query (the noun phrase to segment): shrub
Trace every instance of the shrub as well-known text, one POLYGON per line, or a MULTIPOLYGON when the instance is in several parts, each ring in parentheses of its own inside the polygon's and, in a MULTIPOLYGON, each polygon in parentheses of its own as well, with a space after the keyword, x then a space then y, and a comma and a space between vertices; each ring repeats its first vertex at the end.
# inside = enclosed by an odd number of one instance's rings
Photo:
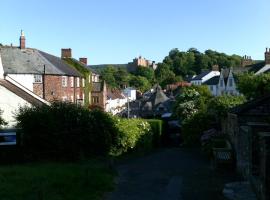
POLYGON ((149 119, 146 121, 150 124, 152 132, 153 132, 153 146, 156 147, 157 147, 161 145, 161 138, 163 131, 162 127, 163 125, 162 120, 153 119, 149 119))
POLYGON ((189 146, 195 146, 200 144, 200 139, 203 132, 203 131, 207 130, 211 127, 213 120, 212 116, 205 112, 197 112, 192 118, 184 120, 182 124, 182 134, 184 141, 185 144, 189 146))
POLYGON ((140 151, 150 149, 152 146, 152 133, 150 125, 147 121, 140 119, 126 119, 116 118, 115 121, 116 125, 118 129, 116 140, 117 140, 116 144, 112 147, 111 151, 111 155, 116 156, 118 156, 129 151, 133 149, 140 150, 140 151))
POLYGON ((114 135, 117 131, 114 125, 114 120, 107 114, 97 110, 90 111, 80 106, 68 103, 56 102, 49 106, 33 107, 29 108, 25 107, 20 109, 17 115, 18 126, 23 134, 22 137, 23 147, 28 157, 33 158, 51 158, 60 159, 58 158, 67 159, 77 159, 82 156, 87 156, 91 154, 99 154, 104 155, 108 153, 114 140, 114 135))

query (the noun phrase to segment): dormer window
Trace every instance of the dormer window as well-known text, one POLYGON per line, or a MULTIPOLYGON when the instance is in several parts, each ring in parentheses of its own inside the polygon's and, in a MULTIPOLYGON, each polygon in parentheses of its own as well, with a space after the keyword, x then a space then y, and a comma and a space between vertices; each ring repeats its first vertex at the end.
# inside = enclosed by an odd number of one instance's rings
POLYGON ((232 87, 233 85, 233 79, 231 78, 229 78, 229 86, 232 87))
POLYGON ((223 87, 223 80, 220 80, 220 87, 223 87))

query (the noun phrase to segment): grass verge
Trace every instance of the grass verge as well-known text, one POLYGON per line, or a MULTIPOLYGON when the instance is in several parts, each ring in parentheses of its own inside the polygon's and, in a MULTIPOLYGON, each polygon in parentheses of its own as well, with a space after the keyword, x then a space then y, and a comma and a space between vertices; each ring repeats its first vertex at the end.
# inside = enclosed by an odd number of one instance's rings
POLYGON ((12 200, 63 200, 90 200, 88 199, 95 200, 101 199, 106 192, 113 190, 113 181, 115 173, 109 169, 103 162, 95 160, 77 163, 40 163, 24 164, 9 166, 0 166, 0 193, 1 199, 12 200))

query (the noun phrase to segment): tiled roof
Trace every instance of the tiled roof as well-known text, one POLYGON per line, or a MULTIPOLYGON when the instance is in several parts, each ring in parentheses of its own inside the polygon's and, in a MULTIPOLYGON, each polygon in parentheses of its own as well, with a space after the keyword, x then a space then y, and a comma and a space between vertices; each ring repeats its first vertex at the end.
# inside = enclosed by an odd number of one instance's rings
POLYGON ((219 81, 220 76, 215 76, 211 78, 202 84, 206 85, 216 85, 220 82, 219 81))
POLYGON ((59 58, 41 51, 34 49, 27 48, 22 50, 17 47, 1 46, 0 49, 0 54, 2 61, 3 66, 5 74, 43 74, 44 70, 44 64, 45 66, 45 74, 57 75, 78 76, 81 76, 80 73, 73 69, 69 66, 63 61, 59 58))
POLYGON ((108 98, 113 100, 116 99, 125 99, 126 98, 122 93, 120 90, 116 89, 108 89, 107 96, 108 98))
POLYGON ((209 71, 205 71, 200 74, 194 77, 191 81, 196 80, 200 80, 209 73, 211 72, 209 71))
POLYGON ((62 71, 65 75, 80 76, 82 76, 78 71, 71 67, 67 64, 60 58, 49 54, 41 51, 38 52, 44 57, 57 68, 62 71))

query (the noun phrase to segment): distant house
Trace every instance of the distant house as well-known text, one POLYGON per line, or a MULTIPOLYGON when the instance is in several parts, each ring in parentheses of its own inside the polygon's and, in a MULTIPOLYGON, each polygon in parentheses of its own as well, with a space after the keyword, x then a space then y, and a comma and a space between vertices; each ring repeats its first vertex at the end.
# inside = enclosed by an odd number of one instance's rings
POLYGON ((107 87, 105 81, 100 81, 96 82, 92 82, 91 100, 91 106, 101 108, 102 110, 106 110, 107 96, 107 87))
MULTIPOLYGON (((56 100, 61 101, 70 101, 75 103, 79 101, 83 101, 83 76, 60 58, 36 49, 26 48, 25 37, 23 32, 21 32, 20 41, 20 47, 8 46, 0 46, 1 67, 0 71, 3 71, 5 79, 12 82, 20 85, 47 101, 52 101, 56 100)), ((71 49, 68 49, 62 52, 62 57, 67 56, 71 57, 71 49)))
POLYGON ((125 97, 129 99, 129 101, 134 101, 138 98, 136 96, 137 92, 136 89, 135 89, 131 87, 128 87, 123 90, 123 95, 124 93, 125 97))
POLYGON ((225 94, 235 95, 239 95, 239 93, 236 86, 236 83, 232 68, 228 69, 221 69, 221 72, 219 76, 215 76, 204 82, 204 85, 207 85, 211 93, 215 96, 219 96, 225 94))
POLYGON ((107 96, 105 111, 108 112, 113 113, 111 114, 115 115, 122 112, 122 111, 126 109, 127 97, 125 97, 123 93, 120 90, 116 89, 108 89, 107 96))
POLYGON ((170 98, 169 99, 158 84, 154 89, 153 92, 148 95, 148 98, 146 98, 141 102, 140 109, 140 116, 142 117, 146 117, 161 116, 165 113, 171 113, 172 111, 172 106, 173 102, 170 98))
POLYGON ((209 70, 205 71, 191 79, 190 83, 192 83, 194 85, 201 85, 207 81, 208 80, 216 76, 219 76, 220 74, 219 70, 217 65, 215 65, 212 70, 209 70))
POLYGON ((40 106, 44 104, 49 104, 48 102, 36 95, 32 92, 23 88, 22 86, 16 84, 4 79, 0 77, 0 109, 3 113, 2 114, 3 119, 8 123, 5 127, 6 128, 14 128, 16 125, 15 115, 17 111, 18 111, 20 107, 29 106, 27 107, 34 106, 40 106))

